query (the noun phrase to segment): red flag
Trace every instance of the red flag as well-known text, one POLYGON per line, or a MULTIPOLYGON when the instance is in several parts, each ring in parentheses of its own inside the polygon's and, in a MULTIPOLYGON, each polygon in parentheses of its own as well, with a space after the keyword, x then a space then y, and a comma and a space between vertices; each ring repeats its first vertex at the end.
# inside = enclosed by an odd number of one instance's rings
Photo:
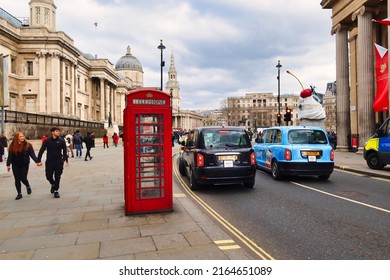
POLYGON ((376 64, 376 81, 377 85, 376 96, 373 105, 374 112, 384 111, 388 110, 389 106, 389 95, 388 78, 389 80, 388 73, 388 50, 379 45, 375 44, 376 64))
POLYGON ((390 18, 388 18, 381 20, 376 20, 374 19, 371 21, 386 25, 390 25, 390 18))

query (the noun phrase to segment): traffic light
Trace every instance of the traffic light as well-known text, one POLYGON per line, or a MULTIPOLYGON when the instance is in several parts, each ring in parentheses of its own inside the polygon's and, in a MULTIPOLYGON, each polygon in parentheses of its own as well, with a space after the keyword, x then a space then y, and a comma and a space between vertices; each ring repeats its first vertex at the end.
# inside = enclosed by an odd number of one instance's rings
POLYGON ((291 121, 291 109, 287 107, 286 109, 286 113, 284 115, 284 121, 287 122, 291 121))
POLYGON ((280 126, 281 122, 281 114, 277 114, 277 122, 280 126))

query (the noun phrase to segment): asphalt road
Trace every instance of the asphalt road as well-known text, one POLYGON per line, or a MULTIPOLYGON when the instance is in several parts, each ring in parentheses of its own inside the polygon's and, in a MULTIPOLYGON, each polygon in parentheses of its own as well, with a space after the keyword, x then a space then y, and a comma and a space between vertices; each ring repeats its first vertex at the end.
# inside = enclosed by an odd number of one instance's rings
MULTIPOLYGON (((328 181, 320 181, 313 177, 290 178, 282 181, 274 181, 270 175, 258 170, 256 178, 256 183, 254 189, 247 189, 239 185, 230 185, 206 187, 195 192, 196 196, 213 209, 226 220, 274 258, 281 260, 362 260, 369 260, 390 259, 390 191, 389 180, 378 179, 356 174, 335 170, 328 181)), ((184 178, 184 182, 188 183, 188 179, 184 178)))

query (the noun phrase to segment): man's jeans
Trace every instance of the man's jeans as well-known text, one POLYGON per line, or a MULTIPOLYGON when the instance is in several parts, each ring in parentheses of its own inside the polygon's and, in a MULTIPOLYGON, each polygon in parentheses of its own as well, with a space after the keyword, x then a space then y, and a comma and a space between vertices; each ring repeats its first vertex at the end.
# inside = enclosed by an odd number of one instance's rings
POLYGON ((76 157, 80 156, 81 158, 82 154, 82 145, 81 143, 79 144, 74 144, 76 151, 76 157))

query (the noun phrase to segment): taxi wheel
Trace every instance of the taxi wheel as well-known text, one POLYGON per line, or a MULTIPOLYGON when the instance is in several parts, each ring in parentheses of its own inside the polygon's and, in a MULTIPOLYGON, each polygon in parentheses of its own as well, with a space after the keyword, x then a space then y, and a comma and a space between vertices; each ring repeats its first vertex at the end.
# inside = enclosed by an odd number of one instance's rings
POLYGON ((321 175, 317 177, 319 178, 318 179, 322 181, 328 180, 330 176, 331 175, 321 175))
POLYGON ((179 159, 179 171, 181 175, 185 176, 186 174, 186 172, 183 160, 179 159))
POLYGON ((196 182, 194 173, 192 172, 194 171, 191 171, 190 182, 190 188, 191 190, 195 190, 199 189, 199 184, 196 182))
POLYGON ((244 186, 247 188, 253 188, 255 183, 255 179, 252 180, 248 182, 244 182, 244 186))
POLYGON ((272 167, 271 170, 272 176, 274 180, 281 180, 283 177, 282 173, 280 171, 279 165, 277 161, 275 159, 272 163, 272 167))
POLYGON ((367 156, 367 164, 371 169, 380 170, 378 169, 383 169, 385 165, 380 163, 379 157, 377 153, 372 153, 367 156))

